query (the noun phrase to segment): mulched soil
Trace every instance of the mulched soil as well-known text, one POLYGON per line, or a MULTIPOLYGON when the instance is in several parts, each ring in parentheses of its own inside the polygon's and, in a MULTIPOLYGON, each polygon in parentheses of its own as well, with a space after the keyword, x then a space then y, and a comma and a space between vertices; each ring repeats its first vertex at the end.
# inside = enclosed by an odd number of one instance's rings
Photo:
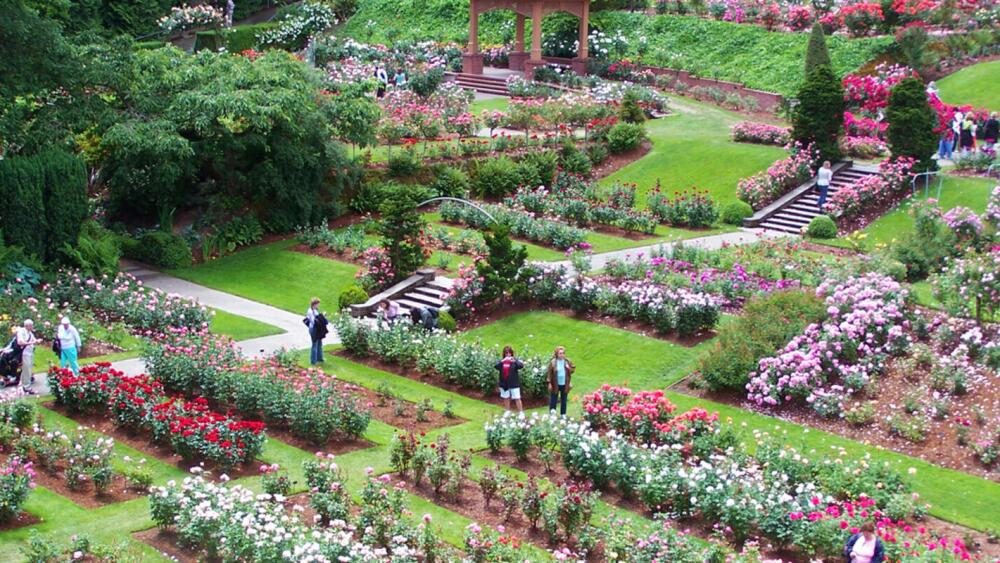
MULTIPOLYGON (((145 492, 131 489, 123 476, 117 474, 113 477, 111 485, 105 494, 98 494, 89 480, 81 488, 74 490, 68 486, 63 473, 64 468, 60 465, 50 472, 44 468, 33 459, 36 472, 35 482, 45 488, 71 500, 78 505, 84 508, 96 508, 129 500, 143 496, 145 492)), ((6 462, 10 454, 0 454, 0 465, 6 462)))
POLYGON ((307 452, 322 452, 336 455, 340 455, 355 451, 369 448, 374 446, 374 444, 362 438, 352 439, 336 436, 332 437, 326 444, 319 445, 293 435, 289 430, 278 427, 269 426, 266 431, 268 438, 277 440, 307 452))
POLYGON ((115 439, 115 441, 124 444, 164 463, 188 472, 193 468, 199 467, 217 479, 224 473, 231 479, 236 479, 260 474, 259 468, 261 463, 256 461, 232 467, 228 470, 223 470, 211 463, 186 460, 174 453, 170 447, 152 442, 148 433, 134 432, 117 426, 107 417, 99 415, 76 413, 52 401, 40 405, 72 419, 80 425, 115 439))
MULTIPOLYGON (((336 350, 335 354, 356 363, 394 374, 437 387, 444 390, 476 400, 496 405, 503 406, 503 401, 498 394, 492 394, 485 396, 480 392, 443 381, 440 377, 421 372, 414 367, 405 367, 392 364, 373 358, 360 358, 353 356, 342 350, 336 350)), ((543 398, 530 398, 522 397, 523 408, 528 409, 547 405, 547 400, 543 398)))
POLYGON ((608 159, 600 165, 593 168, 591 172, 591 179, 596 180, 603 178, 632 163, 644 157, 652 148, 652 143, 648 140, 642 142, 640 146, 630 151, 618 154, 610 155, 608 159))
POLYGON ((831 246, 815 243, 808 241, 800 241, 798 244, 802 250, 803 250, 828 254, 838 257, 857 257, 859 253, 851 249, 831 246))
POLYGON ((391 426, 416 433, 425 432, 439 428, 451 426, 466 422, 466 420, 455 416, 448 418, 442 415, 443 403, 433 404, 434 410, 427 410, 426 415, 427 421, 416 421, 416 403, 393 398, 382 399, 377 392, 363 387, 358 387, 353 393, 361 397, 368 403, 372 417, 391 426), (403 406, 404 410, 402 415, 396 415, 396 402, 403 406))
POLYGON ((181 563, 197 563, 202 560, 202 555, 196 551, 180 547, 178 540, 178 534, 171 530, 160 531, 157 527, 131 534, 133 538, 150 546, 171 560, 181 563))
POLYGON ((42 519, 26 511, 22 511, 12 519, 5 522, 0 522, 0 532, 12 530, 30 526, 41 523, 42 519))

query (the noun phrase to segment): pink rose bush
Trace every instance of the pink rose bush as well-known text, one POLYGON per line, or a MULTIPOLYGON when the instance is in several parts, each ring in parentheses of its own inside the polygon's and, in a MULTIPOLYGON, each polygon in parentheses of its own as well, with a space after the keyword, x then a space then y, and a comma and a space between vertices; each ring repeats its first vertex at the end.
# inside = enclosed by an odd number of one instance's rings
POLYGON ((737 187, 737 196, 755 209, 759 209, 774 201, 813 175, 812 167, 819 157, 818 152, 812 144, 804 147, 797 144, 790 147, 792 153, 790 157, 776 161, 767 171, 741 180, 737 187))
POLYGON ((749 400, 760 407, 776 407, 789 402, 804 402, 824 416, 837 416, 842 412, 844 400, 852 393, 861 389, 884 368, 885 359, 906 349, 909 343, 905 330, 908 326, 906 311, 909 293, 892 279, 872 273, 837 284, 829 282, 818 286, 816 293, 826 298, 828 318, 822 322, 809 325, 803 334, 794 338, 775 356, 761 359, 747 386, 749 400))
POLYGON ((836 218, 841 219, 855 216, 867 209, 876 209, 898 198, 903 194, 908 195, 911 188, 910 173, 915 162, 911 157, 901 157, 901 158, 884 160, 880 165, 880 174, 865 176, 854 182, 843 186, 828 199, 826 206, 827 213, 836 218))
POLYGON ((791 141, 790 132, 789 128, 762 123, 746 121, 742 121, 732 126, 731 131, 733 140, 737 142, 742 142, 783 146, 787 144, 791 141))
POLYGON ((34 480, 35 474, 32 463, 14 455, 0 466, 0 523, 6 523, 16 518, 21 512, 21 507, 28 497, 35 484, 34 480))
POLYGON ((841 148, 844 153, 852 157, 864 159, 870 159, 885 156, 888 152, 888 148, 885 142, 881 138, 872 136, 845 136, 840 140, 841 148))

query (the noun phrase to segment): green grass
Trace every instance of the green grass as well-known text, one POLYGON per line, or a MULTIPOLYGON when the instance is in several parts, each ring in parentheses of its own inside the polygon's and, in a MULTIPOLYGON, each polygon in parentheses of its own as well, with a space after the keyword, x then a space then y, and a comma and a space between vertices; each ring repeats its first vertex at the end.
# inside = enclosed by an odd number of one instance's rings
POLYGON ((316 296, 329 305, 336 304, 341 291, 354 282, 354 276, 359 266, 289 250, 297 241, 286 240, 246 249, 216 260, 188 268, 171 270, 169 274, 206 286, 297 313, 304 312, 311 297, 316 296))
MULTIPOLYGON (((991 180, 980 178, 967 178, 949 175, 944 175, 939 206, 945 210, 960 206, 968 207, 981 214, 986 208, 989 196, 996 184, 991 180)), ((888 244, 894 240, 907 237, 913 226, 913 218, 909 213, 914 201, 924 201, 924 190, 918 190, 916 196, 903 202, 900 206, 879 218, 861 231, 865 236, 863 242, 869 250, 878 244, 888 244)), ((842 247, 850 247, 845 237, 824 241, 818 240, 815 242, 842 247)), ((936 196, 937 183, 932 183, 929 194, 932 199, 936 196)))
POLYGON ((507 111, 509 107, 508 98, 503 97, 501 98, 497 98, 474 100, 470 105, 469 111, 474 115, 479 116, 481 112, 485 110, 494 111, 507 111))
POLYGON ((663 191, 669 193, 694 187, 708 192, 720 206, 736 200, 736 186, 739 180, 763 170, 788 153, 777 147, 734 142, 730 140, 730 126, 744 119, 738 115, 709 105, 683 98, 670 97, 670 107, 676 113, 667 117, 647 122, 646 129, 654 148, 646 156, 606 177, 600 182, 606 185, 616 181, 636 183, 640 192, 640 202, 645 202, 646 195, 659 180, 663 191))
POLYGON ((214 309, 211 324, 211 332, 228 336, 237 341, 245 340, 278 334, 283 332, 280 328, 252 319, 240 316, 220 310, 214 309))
POLYGON ((955 105, 970 105, 980 108, 1000 111, 1000 61, 991 61, 968 66, 938 81, 939 94, 943 102, 955 105))

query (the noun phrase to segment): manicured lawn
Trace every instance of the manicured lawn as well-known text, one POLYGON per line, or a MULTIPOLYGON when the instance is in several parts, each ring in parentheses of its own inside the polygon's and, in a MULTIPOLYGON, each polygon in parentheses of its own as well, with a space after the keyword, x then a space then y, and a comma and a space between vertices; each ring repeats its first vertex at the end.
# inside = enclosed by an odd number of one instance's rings
POLYGON ((645 201, 645 195, 659 179, 663 191, 670 193, 695 187, 701 190, 707 190, 715 201, 722 205, 736 200, 736 186, 739 180, 765 169, 787 153, 778 147, 731 142, 730 137, 730 126, 744 119, 739 115, 705 104, 671 95, 670 102, 674 115, 647 122, 646 129, 654 148, 644 157, 601 180, 602 185, 617 181, 636 183, 640 192, 640 201, 645 201))
POLYGON ((508 109, 508 98, 493 98, 487 99, 474 100, 470 105, 469 111, 474 115, 478 116, 482 111, 487 110, 493 111, 493 110, 506 112, 508 109))
POLYGON ((211 332, 228 336, 237 341, 273 335, 282 333, 282 330, 277 327, 252 319, 236 315, 216 309, 211 322, 211 332))
POLYGON ((573 378, 573 390, 570 396, 572 411, 578 412, 581 395, 597 390, 603 383, 627 385, 634 389, 650 390, 666 388, 685 376, 695 367, 697 359, 709 349, 709 341, 690 347, 591 322, 578 320, 551 312, 528 312, 512 315, 464 334, 462 338, 473 340, 478 339, 489 345, 512 345, 519 354, 525 355, 529 352, 549 356, 557 345, 566 346, 567 356, 578 366, 573 378))
MULTIPOLYGON (((996 185, 996 181, 980 178, 967 178, 945 175, 941 191, 940 207, 945 210, 960 206, 969 207, 979 214, 985 210, 990 193, 996 185)), ((896 239, 902 239, 908 236, 913 227, 913 219, 909 213, 914 201, 924 201, 924 190, 918 189, 916 197, 906 201, 862 230, 867 236, 863 241, 868 249, 872 248, 877 244, 887 244, 896 239)), ((835 246, 848 247, 847 240, 840 238, 827 241, 815 241, 835 246)), ((929 194, 932 199, 936 196, 937 188, 936 183, 932 183, 929 194)))
POLYGON ((1000 61, 992 61, 973 65, 962 69, 938 81, 937 84, 942 101, 956 105, 968 105, 993 110, 1000 110, 1000 61))
POLYGON ((311 297, 316 296, 328 304, 335 304, 340 293, 354 282, 354 275, 359 268, 355 265, 288 250, 297 243, 293 239, 253 247, 207 263, 187 268, 169 271, 173 275, 203 285, 297 313, 305 310, 311 297))

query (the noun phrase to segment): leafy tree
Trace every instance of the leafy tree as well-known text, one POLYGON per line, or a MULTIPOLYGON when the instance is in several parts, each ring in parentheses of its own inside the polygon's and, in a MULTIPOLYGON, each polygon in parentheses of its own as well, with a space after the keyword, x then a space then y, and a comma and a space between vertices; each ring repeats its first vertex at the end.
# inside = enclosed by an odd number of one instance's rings
POLYGON ((483 278, 483 286, 479 299, 483 302, 491 302, 503 296, 506 291, 511 293, 518 272, 527 259, 527 249, 522 245, 514 246, 510 238, 510 226, 505 224, 499 224, 493 227, 492 232, 486 233, 484 237, 488 252, 486 259, 478 261, 476 266, 478 274, 483 278))
POLYGON ((936 169, 936 162, 931 158, 937 147, 937 138, 934 132, 937 121, 936 114, 929 104, 923 83, 916 78, 910 77, 898 83, 891 92, 886 112, 888 144, 894 157, 909 156, 917 161, 913 171, 919 172, 936 169))
POLYGON ((404 186, 397 186, 388 190, 380 208, 381 218, 378 225, 378 231, 382 238, 381 246, 386 250, 393 272, 393 281, 398 281, 412 274, 424 263, 426 257, 419 239, 426 224, 416 207, 417 201, 413 193, 404 186))
POLYGON ((805 61, 805 72, 807 73, 816 67, 825 65, 832 67, 832 63, 825 40, 825 35, 822 26, 819 22, 815 22, 811 31, 807 47, 805 61))
POLYGON ((838 141, 842 128, 845 104, 842 83, 828 65, 821 65, 809 71, 798 95, 798 103, 795 107, 793 117, 793 138, 803 144, 814 143, 823 159, 836 160, 841 156, 838 141))

